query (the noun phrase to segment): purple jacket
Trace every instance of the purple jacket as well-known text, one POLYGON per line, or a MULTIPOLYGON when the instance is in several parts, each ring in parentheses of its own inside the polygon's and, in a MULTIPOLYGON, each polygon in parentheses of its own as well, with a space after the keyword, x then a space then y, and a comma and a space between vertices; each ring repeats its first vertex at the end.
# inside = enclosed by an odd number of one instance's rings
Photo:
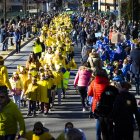
POLYGON ((92 72, 90 70, 86 69, 79 69, 76 75, 74 82, 74 83, 75 88, 77 85, 80 86, 88 86, 91 76, 92 72))

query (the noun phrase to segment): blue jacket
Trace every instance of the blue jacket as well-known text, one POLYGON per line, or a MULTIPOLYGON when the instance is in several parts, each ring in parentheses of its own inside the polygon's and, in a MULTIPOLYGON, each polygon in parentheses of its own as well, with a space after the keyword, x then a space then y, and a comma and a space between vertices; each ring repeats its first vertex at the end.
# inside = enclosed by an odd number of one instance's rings
POLYGON ((17 42, 21 40, 21 33, 19 32, 14 32, 15 42, 17 42))

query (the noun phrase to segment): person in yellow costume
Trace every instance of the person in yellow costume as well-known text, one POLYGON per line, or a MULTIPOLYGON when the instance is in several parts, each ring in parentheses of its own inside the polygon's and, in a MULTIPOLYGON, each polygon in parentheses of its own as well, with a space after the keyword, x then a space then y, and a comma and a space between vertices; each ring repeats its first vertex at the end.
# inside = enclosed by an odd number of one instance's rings
POLYGON ((26 97, 27 95, 28 103, 28 112, 27 116, 28 116, 32 115, 31 113, 33 112, 33 117, 34 116, 36 116, 36 102, 40 100, 40 96, 39 95, 40 91, 40 87, 37 83, 37 78, 33 77, 32 78, 32 83, 28 85, 28 87, 25 93, 26 97))
POLYGON ((35 42, 35 45, 33 47, 33 52, 36 56, 36 57, 40 58, 41 56, 42 51, 42 47, 39 37, 38 37, 35 42))
POLYGON ((28 71, 28 74, 27 79, 24 84, 22 93, 21 98, 21 99, 23 102, 22 101, 22 106, 26 107, 25 91, 26 92, 27 91, 29 83, 30 85, 32 81, 32 76, 30 71, 28 71))
MULTIPOLYGON (((51 44, 55 42, 55 41, 54 37, 53 39, 52 36, 53 35, 49 35, 46 40, 45 43, 47 47, 51 47, 53 45, 51 44)), ((51 34, 51 33, 50 32, 50 34, 51 34)))
POLYGON ((39 79, 38 83, 40 86, 40 90, 39 97, 40 95, 39 100, 41 103, 41 112, 39 113, 44 113, 44 115, 47 115, 49 110, 49 102, 48 87, 48 83, 45 79, 45 77, 44 73, 40 73, 40 81, 39 79))
POLYGON ((61 105, 61 96, 63 84, 63 75, 61 71, 61 67, 63 66, 58 66, 60 67, 56 70, 58 71, 53 71, 54 78, 56 81, 56 92, 58 95, 58 104, 61 105))
POLYGON ((49 67, 52 63, 52 59, 53 61, 54 54, 51 47, 48 47, 47 51, 44 58, 45 63, 49 65, 49 67))
MULTIPOLYGON (((28 77, 28 76, 25 66, 19 66, 19 76, 21 80, 23 87, 25 86, 25 82, 27 81, 28 77)), ((26 106, 26 100, 25 100, 21 98, 21 102, 22 106, 26 106)), ((24 93, 23 92, 22 90, 22 97, 24 93)))
POLYGON ((53 74, 51 69, 49 69, 48 72, 49 77, 49 81, 51 84, 51 93, 49 97, 49 101, 50 109, 53 107, 54 103, 55 102, 53 102, 55 98, 55 94, 56 82, 53 74))
POLYGON ((41 59, 40 57, 39 61, 42 67, 43 66, 45 65, 45 61, 44 57, 45 59, 45 54, 47 53, 43 52, 41 54, 41 59))
POLYGON ((53 58, 52 62, 54 65, 56 70, 58 70, 59 66, 62 65, 65 69, 66 67, 66 58, 63 56, 62 55, 61 50, 56 50, 55 55, 53 58))
POLYGON ((4 66, 4 60, 2 56, 0 56, 0 89, 5 89, 6 91, 8 87, 9 90, 13 90, 12 89, 11 85, 9 81, 8 74, 6 66, 4 66))
POLYGON ((38 69, 41 65, 41 64, 36 56, 32 51, 29 55, 28 60, 26 62, 26 69, 28 70, 32 68, 30 67, 36 67, 38 69))
POLYGON ((24 119, 16 104, 12 102, 8 95, 8 91, 3 89, 0 89, 0 140, 15 140, 15 137, 18 133, 21 136, 23 136, 25 132, 25 124, 24 119))
POLYGON ((36 122, 34 125, 34 126, 33 130, 27 132, 25 136, 26 139, 29 140, 55 140, 53 136, 50 134, 48 129, 42 126, 44 125, 40 122, 36 122))
POLYGON ((49 73, 49 68, 48 70, 44 72, 45 76, 45 80, 47 81, 48 90, 49 104, 49 110, 50 108, 51 94, 52 88, 54 83, 52 82, 54 82, 50 76, 49 73))

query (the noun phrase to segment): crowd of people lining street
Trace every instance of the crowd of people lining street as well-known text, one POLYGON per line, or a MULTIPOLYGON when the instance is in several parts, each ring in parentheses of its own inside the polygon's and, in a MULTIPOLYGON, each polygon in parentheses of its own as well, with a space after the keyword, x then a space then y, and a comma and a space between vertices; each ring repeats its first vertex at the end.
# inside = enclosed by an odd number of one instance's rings
MULTIPOLYGON (((42 14, 35 23, 36 18, 20 19, 18 17, 18 21, 13 20, 7 23, 7 25, 2 25, 0 29, 0 33, 3 44, 2 51, 7 50, 7 42, 5 45, 5 39, 8 37, 15 37, 16 51, 18 54, 20 51, 20 40, 24 39, 24 35, 29 37, 31 33, 37 36, 33 48, 26 63, 26 66, 18 65, 16 70, 9 80, 7 69, 4 65, 4 61, 2 56, 0 56, 0 137, 1 140, 13 140, 17 134, 17 122, 19 122, 20 130, 17 136, 30 140, 46 139, 51 140, 55 139, 46 128, 45 129, 40 121, 36 123, 33 130, 28 132, 25 131, 25 123, 20 111, 21 105, 28 108, 27 117, 31 116, 35 117, 37 113, 47 115, 53 106, 56 95, 58 96, 58 104, 61 105, 62 98, 65 98, 65 94, 68 87, 69 79, 71 75, 75 75, 74 83, 74 87, 77 88, 80 94, 83 112, 87 111, 91 107, 90 117, 94 117, 96 120, 96 140, 133 140, 133 136, 135 121, 137 122, 138 128, 140 128, 140 113, 137 106, 135 97, 129 91, 132 84, 136 86, 136 94, 139 94, 140 53, 140 36, 138 33, 138 23, 126 23, 125 20, 118 21, 113 15, 103 15, 99 13, 90 13, 75 14, 70 14, 62 13, 56 14, 50 17, 42 14), (77 69, 77 65, 74 59, 74 47, 80 47, 81 51, 81 64, 76 74, 71 72, 72 69, 77 69), (9 94, 13 96, 13 101, 9 98, 9 94)), ((60 140, 86 140, 83 130, 73 128, 70 122, 70 125, 69 129, 65 129, 64 133, 56 139, 60 140)), ((13 38, 11 38, 11 45, 13 45, 13 38)))

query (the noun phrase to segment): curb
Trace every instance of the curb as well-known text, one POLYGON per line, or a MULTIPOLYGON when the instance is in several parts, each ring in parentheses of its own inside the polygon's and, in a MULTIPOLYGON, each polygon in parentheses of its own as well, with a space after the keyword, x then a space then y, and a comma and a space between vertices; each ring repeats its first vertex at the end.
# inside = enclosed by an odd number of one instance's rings
MULTIPOLYGON (((21 49, 31 41, 36 38, 34 37, 33 37, 29 39, 21 45, 21 49)), ((16 49, 14 49, 3 59, 5 60, 10 56, 16 53, 16 49)))

